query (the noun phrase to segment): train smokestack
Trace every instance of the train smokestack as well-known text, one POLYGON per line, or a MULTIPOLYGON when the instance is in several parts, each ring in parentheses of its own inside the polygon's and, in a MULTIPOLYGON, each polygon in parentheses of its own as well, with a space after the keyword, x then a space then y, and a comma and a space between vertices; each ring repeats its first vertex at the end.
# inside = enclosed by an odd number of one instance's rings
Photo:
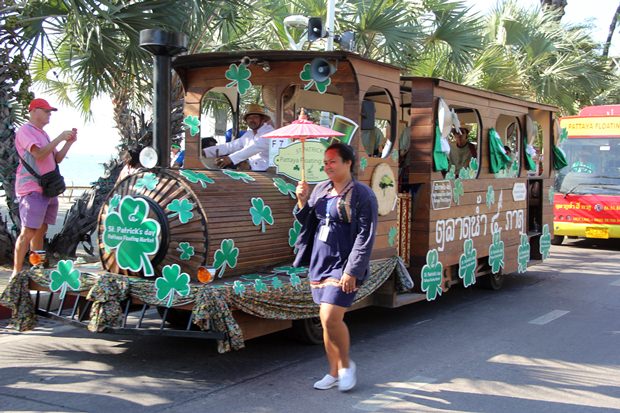
POLYGON ((153 54, 153 84, 154 88, 153 97, 153 148, 157 151, 158 157, 157 166, 164 167, 170 166, 170 142, 171 128, 170 119, 171 95, 170 91, 171 75, 171 61, 172 57, 187 50, 187 37, 184 33, 176 32, 167 32, 161 29, 146 29, 140 31, 139 46, 153 54))

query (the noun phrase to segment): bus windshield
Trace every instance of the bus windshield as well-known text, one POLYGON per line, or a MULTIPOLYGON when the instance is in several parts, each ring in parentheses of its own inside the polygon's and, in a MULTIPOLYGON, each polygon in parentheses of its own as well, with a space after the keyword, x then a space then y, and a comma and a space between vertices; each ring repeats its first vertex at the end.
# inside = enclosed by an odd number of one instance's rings
POLYGON ((565 194, 571 193, 578 194, 620 194, 620 136, 601 138, 570 138, 564 141, 560 146, 566 155, 567 166, 560 170, 556 177, 555 190, 565 194))

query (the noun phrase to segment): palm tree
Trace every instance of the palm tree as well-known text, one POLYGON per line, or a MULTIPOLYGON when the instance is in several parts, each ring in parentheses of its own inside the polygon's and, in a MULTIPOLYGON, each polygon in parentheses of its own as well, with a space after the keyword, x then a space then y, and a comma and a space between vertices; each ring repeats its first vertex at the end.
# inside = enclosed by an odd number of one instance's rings
POLYGON ((608 34, 606 41, 604 45, 603 54, 604 58, 609 56, 609 49, 611 45, 612 38, 618 24, 618 20, 620 17, 620 4, 619 4, 617 9, 612 18, 608 34))

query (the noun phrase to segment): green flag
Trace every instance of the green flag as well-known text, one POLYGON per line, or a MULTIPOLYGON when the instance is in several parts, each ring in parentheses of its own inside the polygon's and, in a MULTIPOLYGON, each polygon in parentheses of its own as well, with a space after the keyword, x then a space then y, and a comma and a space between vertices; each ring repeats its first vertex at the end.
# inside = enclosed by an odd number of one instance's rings
POLYGON ((489 145, 490 165, 490 169, 492 173, 497 173, 501 170, 505 169, 512 161, 509 155, 506 154, 503 143, 500 137, 494 128, 489 128, 489 145))
POLYGON ((447 171, 449 166, 448 159, 446 153, 442 151, 441 144, 441 134, 438 126, 436 123, 435 134, 435 139, 433 153, 434 167, 435 171, 447 171))

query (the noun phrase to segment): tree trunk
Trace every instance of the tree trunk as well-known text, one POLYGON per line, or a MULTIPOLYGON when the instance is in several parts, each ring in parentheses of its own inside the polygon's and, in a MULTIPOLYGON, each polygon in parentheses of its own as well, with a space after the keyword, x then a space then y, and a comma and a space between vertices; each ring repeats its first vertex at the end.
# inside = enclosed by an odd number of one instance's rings
POLYGON ((603 56, 606 58, 610 57, 609 56, 609 51, 611 44, 612 39, 618 23, 618 19, 620 16, 620 4, 619 4, 617 9, 612 18, 608 34, 607 39, 604 45, 603 56))
POLYGON ((541 0, 541 4, 543 7, 547 7, 551 8, 556 9, 558 10, 560 15, 560 20, 565 14, 565 8, 567 5, 567 0, 541 0))

